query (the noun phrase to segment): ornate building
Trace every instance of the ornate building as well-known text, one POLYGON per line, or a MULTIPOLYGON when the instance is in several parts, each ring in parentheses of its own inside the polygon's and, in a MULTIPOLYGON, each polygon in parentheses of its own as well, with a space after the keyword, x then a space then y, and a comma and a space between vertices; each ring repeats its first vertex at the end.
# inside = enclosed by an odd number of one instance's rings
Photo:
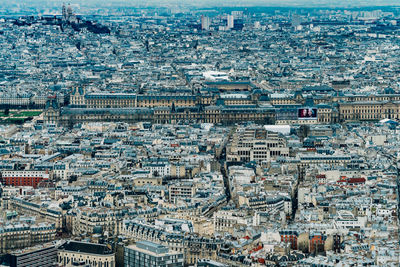
POLYGON ((185 258, 185 264, 196 264, 197 260, 203 258, 216 259, 219 251, 223 243, 222 239, 200 237, 187 233, 182 233, 168 232, 150 225, 135 221, 130 221, 128 220, 124 222, 122 233, 135 242, 145 240, 158 243, 167 246, 172 250, 183 253, 185 258))
POLYGON ((400 101, 393 101, 386 100, 382 101, 365 101, 347 102, 339 103, 339 107, 340 117, 341 121, 375 121, 383 119, 400 119, 400 101))
POLYGON ((66 125, 85 122, 112 121, 130 122, 145 121, 149 121, 155 123, 181 123, 189 122, 212 123, 232 124, 237 122, 252 121, 267 124, 273 123, 275 115, 273 109, 269 107, 262 107, 255 105, 243 106, 197 106, 177 107, 173 103, 171 107, 135 107, 131 108, 123 107, 118 108, 116 107, 89 108, 75 107, 66 107, 58 108, 56 103, 49 101, 46 106, 47 107, 44 113, 44 121, 48 123, 58 123, 66 125))
POLYGON ((207 84, 214 87, 200 90, 196 93, 171 93, 145 94, 104 92, 88 93, 82 88, 73 88, 70 97, 70 106, 60 107, 60 102, 56 99, 49 99, 46 104, 44 119, 46 123, 58 123, 66 125, 83 122, 114 121, 130 122, 145 121, 156 123, 188 123, 192 122, 230 124, 250 121, 262 124, 329 124, 341 122, 363 120, 400 119, 400 94, 389 92, 373 95, 341 95, 329 87, 306 87, 293 93, 275 93, 271 94, 264 90, 253 88, 250 83, 236 83, 219 82, 207 84), (316 109, 316 117, 304 119, 299 117, 298 113, 301 108, 309 108, 316 109))
POLYGON ((12 250, 28 247, 39 243, 48 242, 54 240, 56 236, 56 229, 55 225, 47 223, 43 223, 35 225, 29 225, 22 223, 18 223, 16 224, 8 224, 10 225, 0 227, 0 253, 6 253, 12 250))

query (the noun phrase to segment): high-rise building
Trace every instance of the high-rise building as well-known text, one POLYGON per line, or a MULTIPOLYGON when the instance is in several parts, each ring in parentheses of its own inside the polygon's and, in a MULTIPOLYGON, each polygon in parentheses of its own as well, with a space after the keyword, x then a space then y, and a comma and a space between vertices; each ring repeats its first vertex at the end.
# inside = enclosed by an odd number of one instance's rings
POLYGON ((138 267, 142 266, 151 267, 179 267, 184 265, 183 253, 168 250, 170 249, 166 246, 147 241, 138 241, 135 245, 131 245, 125 248, 124 257, 124 267, 138 267))
POLYGON ((301 25, 302 20, 300 16, 296 14, 294 14, 291 19, 291 23, 293 27, 297 27, 301 25))
POLYGON ((209 30, 210 25, 211 23, 211 21, 209 17, 205 16, 202 15, 201 20, 201 29, 204 30, 209 30))
POLYGON ((243 18, 243 11, 232 11, 231 13, 232 17, 233 15, 235 19, 238 19, 243 18))
POLYGON ((232 15, 227 15, 227 28, 230 29, 234 28, 234 16, 232 15))

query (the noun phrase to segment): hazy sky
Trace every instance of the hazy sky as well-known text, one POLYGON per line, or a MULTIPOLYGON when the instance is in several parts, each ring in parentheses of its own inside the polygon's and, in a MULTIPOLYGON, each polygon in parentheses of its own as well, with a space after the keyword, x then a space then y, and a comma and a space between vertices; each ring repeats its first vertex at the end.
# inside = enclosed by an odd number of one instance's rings
POLYGON ((351 6, 355 7, 360 6, 369 6, 392 5, 400 5, 400 0, 0 0, 3 4, 31 5, 54 6, 55 4, 70 3, 84 5, 99 5, 103 6, 119 4, 124 4, 130 6, 161 6, 178 5, 201 6, 207 6, 211 7, 216 6, 292 6, 315 6, 346 7, 351 6))

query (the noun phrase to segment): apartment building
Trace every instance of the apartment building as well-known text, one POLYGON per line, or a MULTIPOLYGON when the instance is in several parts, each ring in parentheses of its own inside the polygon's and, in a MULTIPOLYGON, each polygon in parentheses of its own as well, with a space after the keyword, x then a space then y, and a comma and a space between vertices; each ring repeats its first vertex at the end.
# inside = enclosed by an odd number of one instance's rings
POLYGON ((115 255, 110 248, 105 245, 92 243, 73 241, 68 241, 62 245, 58 249, 58 264, 65 267, 80 266, 114 267, 115 267, 115 255))

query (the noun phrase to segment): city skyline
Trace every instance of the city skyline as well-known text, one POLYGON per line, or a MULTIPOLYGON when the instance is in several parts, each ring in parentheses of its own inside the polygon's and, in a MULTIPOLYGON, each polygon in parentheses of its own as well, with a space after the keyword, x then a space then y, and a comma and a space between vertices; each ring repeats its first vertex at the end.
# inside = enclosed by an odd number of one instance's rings
POLYGON ((400 4, 395 0, 379 0, 375 1, 367 0, 358 0, 352 1, 338 0, 334 1, 322 0, 318 1, 314 0, 229 0, 231 1, 223 0, 216 1, 206 0, 200 0, 195 2, 187 0, 148 0, 144 2, 136 0, 110 0, 106 2, 98 0, 92 0, 80 1, 72 0, 68 1, 62 0, 31 0, 27 1, 21 0, 23 1, 9 1, 8 5, 15 4, 37 6, 43 6, 43 7, 70 3, 75 5, 92 6, 94 5, 109 6, 117 5, 122 6, 124 5, 129 6, 148 6, 161 7, 171 5, 178 5, 198 7, 235 7, 258 6, 307 7, 321 7, 340 8, 351 7, 353 8, 369 6, 399 6, 400 4))

